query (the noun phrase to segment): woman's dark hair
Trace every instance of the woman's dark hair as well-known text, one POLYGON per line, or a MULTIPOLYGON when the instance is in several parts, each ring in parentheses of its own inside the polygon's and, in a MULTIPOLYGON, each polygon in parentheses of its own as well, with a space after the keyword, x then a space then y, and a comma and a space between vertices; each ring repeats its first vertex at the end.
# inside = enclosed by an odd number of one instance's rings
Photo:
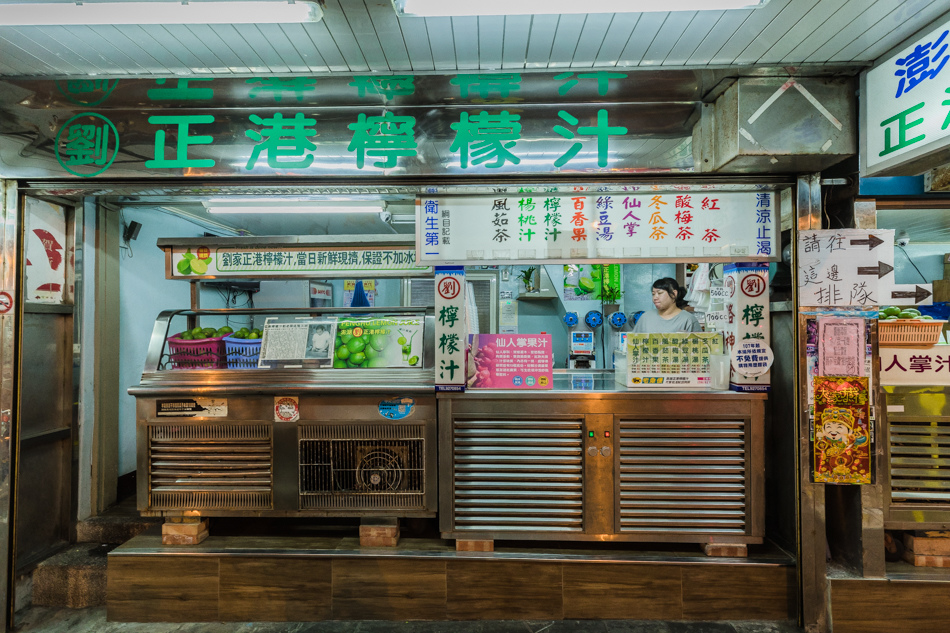
POLYGON ((652 288, 664 290, 671 295, 674 299, 676 307, 682 309, 688 305, 684 298, 687 292, 685 288, 679 285, 675 279, 667 277, 656 280, 653 284, 652 288))

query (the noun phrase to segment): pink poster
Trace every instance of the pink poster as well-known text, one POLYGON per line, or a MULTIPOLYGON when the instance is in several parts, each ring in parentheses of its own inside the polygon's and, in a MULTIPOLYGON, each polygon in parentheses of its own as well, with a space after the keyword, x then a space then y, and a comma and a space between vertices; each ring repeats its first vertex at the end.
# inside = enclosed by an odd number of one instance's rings
POLYGON ((475 389, 551 389, 553 381, 553 369, 552 336, 548 334, 480 334, 469 336, 469 346, 466 365, 467 387, 475 389))

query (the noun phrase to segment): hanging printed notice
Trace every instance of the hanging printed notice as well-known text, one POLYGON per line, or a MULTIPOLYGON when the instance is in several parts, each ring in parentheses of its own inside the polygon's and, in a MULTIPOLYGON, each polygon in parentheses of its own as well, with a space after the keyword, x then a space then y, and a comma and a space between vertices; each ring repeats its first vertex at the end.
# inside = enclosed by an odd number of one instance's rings
POLYGON ((437 391, 465 391, 465 352, 468 333, 465 328, 465 287, 464 266, 447 266, 435 268, 435 306, 436 326, 435 333, 436 351, 435 379, 437 391))
MULTIPOLYGON (((760 341, 766 349, 770 344, 770 312, 768 278, 768 264, 742 263, 724 265, 724 286, 727 290, 727 297, 724 302, 724 306, 728 322, 722 325, 725 336, 726 353, 732 355, 735 348, 746 341, 760 341)), ((770 387, 770 372, 745 374, 732 368, 729 388, 735 391, 768 391, 770 387)))
POLYGON ((570 264, 564 265, 563 292, 563 301, 593 300, 614 303, 618 302, 622 292, 621 268, 619 264, 602 265, 598 264, 587 265, 570 264))
POLYGON ((814 379, 814 388, 813 471, 815 483, 853 484, 871 484, 871 479, 868 382, 867 377, 831 377, 819 376, 814 379))
POLYGON ((502 263, 549 261, 575 262, 579 259, 658 259, 710 261, 769 261, 777 257, 777 197, 771 192, 710 192, 704 193, 648 193, 625 195, 527 195, 496 197, 428 197, 417 200, 417 250, 420 264, 457 263, 483 264, 494 261, 502 263))
POLYGON ((411 249, 349 249, 329 250, 309 248, 295 248, 287 246, 254 248, 236 247, 194 247, 176 246, 171 248, 171 273, 173 278, 236 277, 298 276, 320 274, 331 274, 335 276, 346 274, 360 275, 370 272, 394 272, 423 274, 432 270, 428 267, 416 265, 416 252, 411 249))
POLYGON ((707 388, 711 385, 709 359, 710 355, 721 355, 723 351, 723 338, 721 333, 631 333, 626 335, 626 372, 617 372, 617 380, 630 388, 707 388))
POLYGON ((63 207, 33 198, 27 197, 24 204, 24 240, 26 275, 25 299, 32 302, 49 303, 63 303, 66 283, 66 271, 68 267, 70 254, 67 250, 65 211, 63 207))
POLYGON ((477 334, 468 336, 468 350, 466 368, 467 387, 474 389, 551 389, 553 385, 553 365, 552 336, 548 334, 477 334))
POLYGON ((865 376, 865 341, 866 321, 861 318, 822 317, 818 319, 819 374, 825 376, 865 376))
POLYGON ((805 231, 799 232, 798 255, 800 303, 807 306, 867 306, 891 303, 883 297, 881 289, 894 285, 894 230, 878 230, 840 229, 805 231))
POLYGON ((760 376, 768 371, 774 360, 774 356, 772 350, 760 340, 745 340, 737 343, 732 352, 731 359, 732 368, 740 375, 746 377, 760 376))

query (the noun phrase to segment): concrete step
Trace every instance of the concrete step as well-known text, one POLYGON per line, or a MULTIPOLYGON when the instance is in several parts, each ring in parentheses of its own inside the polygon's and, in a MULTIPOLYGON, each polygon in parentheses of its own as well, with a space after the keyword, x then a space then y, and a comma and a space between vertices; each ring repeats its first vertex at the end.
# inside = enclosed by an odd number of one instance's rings
POLYGON ((116 546, 112 544, 100 544, 81 543, 72 546, 68 549, 40 563, 33 572, 32 583, 32 605, 77 609, 104 605, 106 601, 106 576, 107 554, 116 546))
POLYGON ((101 544, 105 543, 119 545, 142 533, 154 525, 159 525, 164 521, 160 518, 146 518, 134 515, 105 512, 105 514, 80 521, 76 525, 76 543, 93 544, 101 544))

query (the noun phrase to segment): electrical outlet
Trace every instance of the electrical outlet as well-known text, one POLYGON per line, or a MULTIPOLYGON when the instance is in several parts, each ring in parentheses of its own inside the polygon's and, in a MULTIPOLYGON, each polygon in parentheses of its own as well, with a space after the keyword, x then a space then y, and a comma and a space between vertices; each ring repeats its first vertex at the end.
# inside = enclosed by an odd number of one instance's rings
POLYGON ((501 273, 501 277, 502 281, 509 281, 509 276, 510 274, 508 269, 507 268, 503 268, 501 273))

